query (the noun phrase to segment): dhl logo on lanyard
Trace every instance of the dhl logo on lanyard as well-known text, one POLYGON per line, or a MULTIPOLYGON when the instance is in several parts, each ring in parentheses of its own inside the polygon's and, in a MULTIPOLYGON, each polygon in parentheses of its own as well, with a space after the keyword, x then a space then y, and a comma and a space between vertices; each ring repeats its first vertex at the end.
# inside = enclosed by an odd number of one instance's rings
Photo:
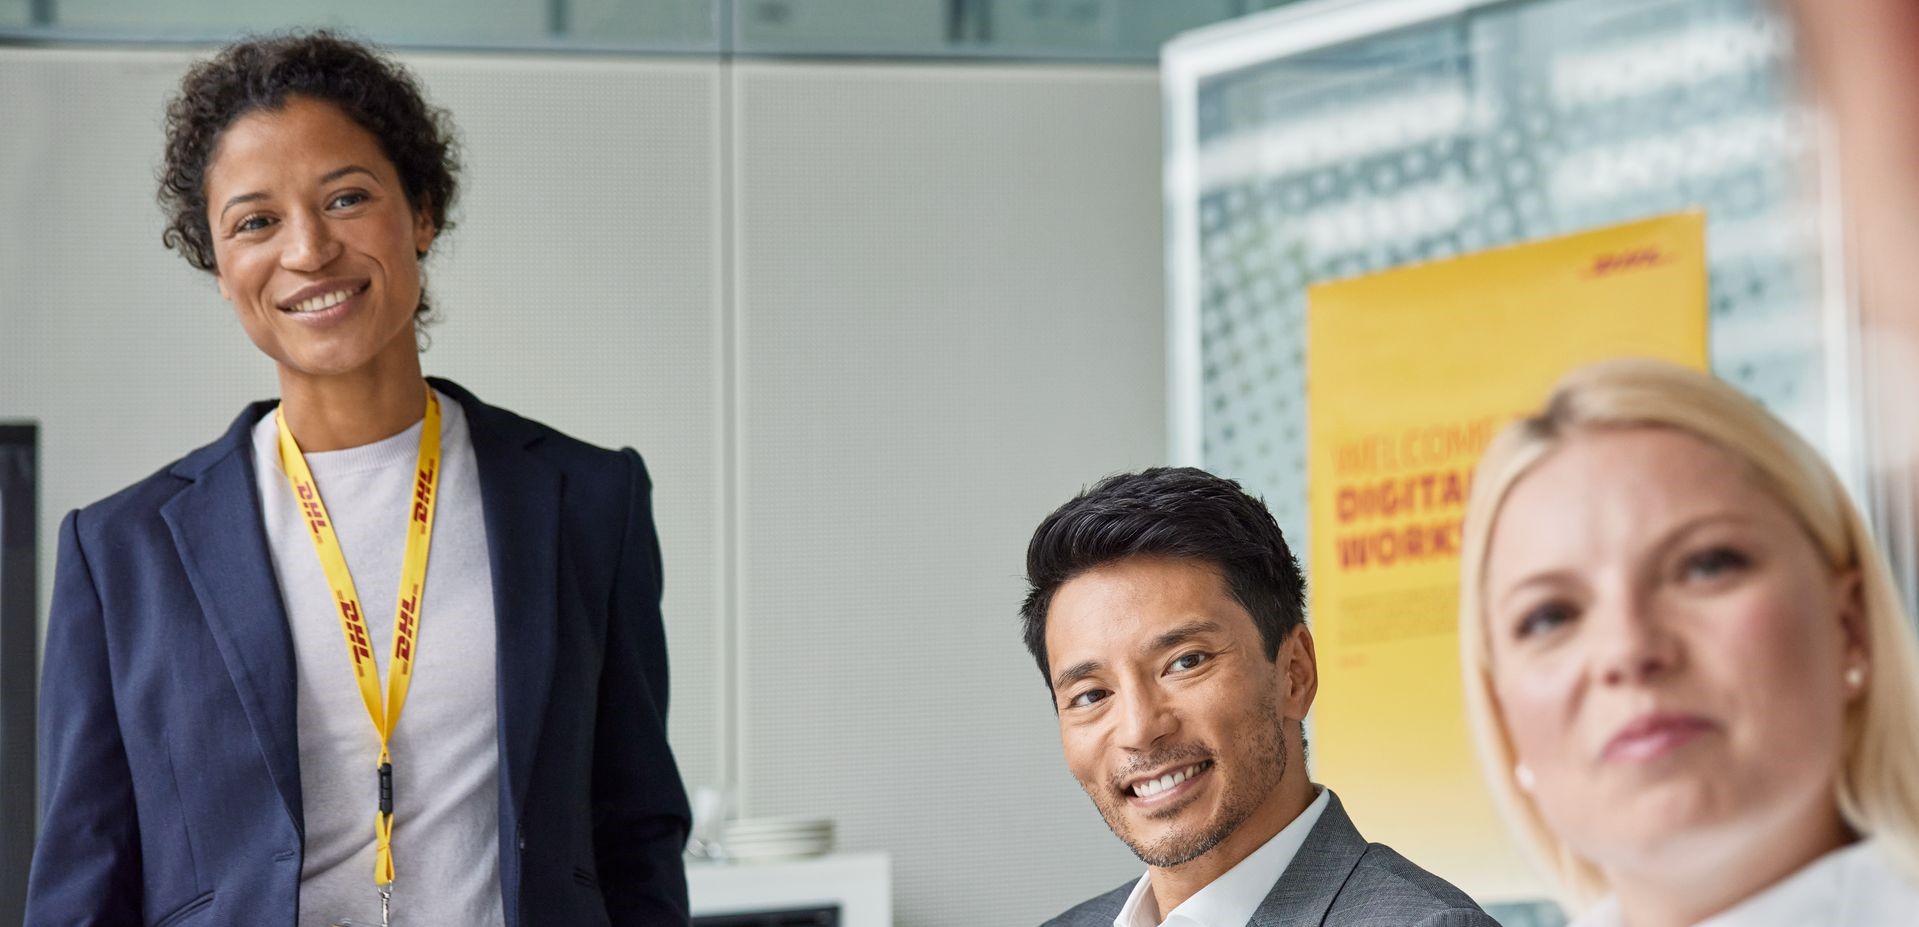
POLYGON ((440 468, 440 413, 437 399, 429 388, 410 505, 385 699, 380 691, 379 669, 373 657, 365 617, 340 544, 312 474, 282 414, 276 411, 281 463, 300 508, 340 614, 342 629, 362 698, 380 741, 378 814, 376 818, 375 881, 384 896, 394 880, 391 843, 393 809, 390 740, 403 709, 412 676, 440 468))

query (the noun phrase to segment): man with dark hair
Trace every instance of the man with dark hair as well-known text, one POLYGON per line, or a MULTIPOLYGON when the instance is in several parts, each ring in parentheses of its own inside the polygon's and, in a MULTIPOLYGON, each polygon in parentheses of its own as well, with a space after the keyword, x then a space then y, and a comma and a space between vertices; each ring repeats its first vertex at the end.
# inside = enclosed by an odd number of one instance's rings
POLYGON ((1051 513, 1034 532, 1027 558, 1030 591, 1022 608, 1024 638, 1052 695, 1068 766, 1113 831, 1149 868, 1142 878, 1065 911, 1047 927, 1225 927, 1295 925, 1498 927, 1465 894, 1393 852, 1362 839, 1332 792, 1308 780, 1302 724, 1316 693, 1317 675, 1312 638, 1303 616, 1303 577, 1276 523, 1263 505, 1233 482, 1193 468, 1159 468, 1108 478, 1051 513))

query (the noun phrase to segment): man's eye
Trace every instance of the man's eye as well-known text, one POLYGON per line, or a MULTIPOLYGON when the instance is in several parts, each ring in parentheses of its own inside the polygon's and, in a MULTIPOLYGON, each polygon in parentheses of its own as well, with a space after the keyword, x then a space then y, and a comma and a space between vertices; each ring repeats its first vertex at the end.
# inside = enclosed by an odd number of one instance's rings
POLYGON ((1573 607, 1565 602, 1553 601, 1536 606, 1526 612, 1519 621, 1515 630, 1515 636, 1524 639, 1554 630, 1571 621, 1575 615, 1573 607))
POLYGON ((1708 580, 1745 568, 1750 562, 1750 558, 1738 550, 1723 546, 1708 549, 1694 554, 1686 559, 1682 568, 1684 578, 1695 580, 1708 580))
POLYGON ((1069 707, 1088 707, 1108 697, 1108 693, 1104 690, 1094 689, 1089 689, 1073 696, 1069 701, 1069 707))
POLYGON ((1193 652, 1179 656, 1173 661, 1169 668, 1173 670, 1190 670, 1201 665, 1210 659, 1210 655, 1199 652, 1193 652))

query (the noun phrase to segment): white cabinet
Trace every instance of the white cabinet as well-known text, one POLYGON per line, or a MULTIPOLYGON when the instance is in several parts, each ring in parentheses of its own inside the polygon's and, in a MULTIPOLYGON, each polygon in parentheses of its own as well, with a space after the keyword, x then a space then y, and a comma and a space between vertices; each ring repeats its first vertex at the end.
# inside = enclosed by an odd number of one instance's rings
POLYGON ((687 875, 693 917, 838 907, 838 927, 892 927, 891 858, 882 852, 832 854, 817 858, 782 862, 748 863, 688 862, 687 875))

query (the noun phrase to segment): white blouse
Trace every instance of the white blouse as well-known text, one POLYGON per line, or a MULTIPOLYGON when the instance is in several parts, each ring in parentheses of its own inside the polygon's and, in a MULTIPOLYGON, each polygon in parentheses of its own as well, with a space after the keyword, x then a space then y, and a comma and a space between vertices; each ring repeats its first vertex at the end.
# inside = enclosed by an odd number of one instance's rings
MULTIPOLYGON (((1868 838, 1825 854, 1781 881, 1727 909, 1698 923, 1695 927, 1811 927, 1818 924, 1839 927, 1914 927, 1919 924, 1919 883, 1900 870, 1880 842, 1868 838)), ((1624 927, 1617 897, 1610 896, 1572 921, 1569 927, 1624 927)))

